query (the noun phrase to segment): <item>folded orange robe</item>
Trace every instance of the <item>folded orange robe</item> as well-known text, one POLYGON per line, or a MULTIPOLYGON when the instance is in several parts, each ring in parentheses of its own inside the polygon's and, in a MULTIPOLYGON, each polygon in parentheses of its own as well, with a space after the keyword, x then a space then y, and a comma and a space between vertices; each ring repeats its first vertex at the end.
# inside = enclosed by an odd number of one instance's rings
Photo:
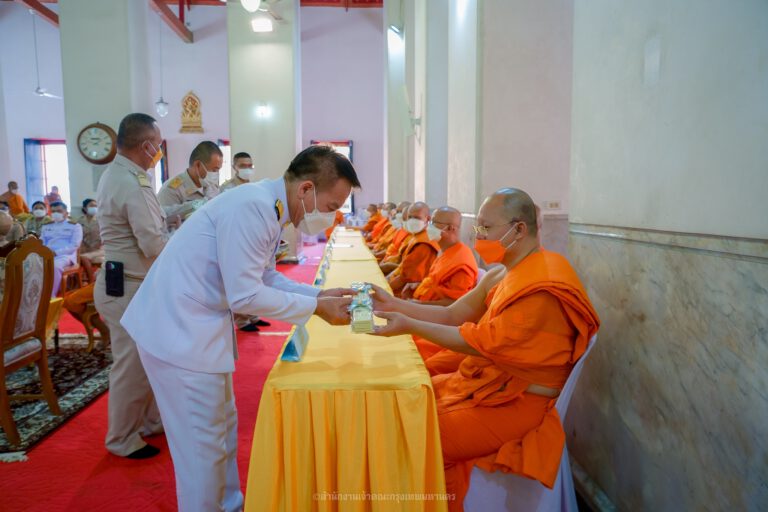
POLYGON ((396 246, 394 242, 387 250, 384 257, 381 261, 383 263, 394 263, 398 264, 402 261, 402 256, 409 243, 414 235, 406 231, 404 236, 399 245, 396 246))
POLYGON ((437 257, 439 246, 436 242, 429 240, 426 230, 412 236, 404 250, 399 265, 387 278, 390 283, 395 277, 402 276, 406 282, 419 282, 426 278, 433 263, 437 257))
MULTIPOLYGON (((422 280, 418 288, 414 291, 413 298, 422 301, 432 301, 446 299, 456 300, 475 287, 477 280, 478 269, 476 260, 470 248, 459 242, 439 254, 432 265, 426 278, 422 280)), ((413 338, 421 356, 426 361, 439 352, 455 353, 420 337, 414 336, 413 338)), ((458 356, 451 356, 450 360, 456 361, 458 356)), ((451 370, 455 371, 456 367, 451 370)))
POLYGON ((330 239, 332 233, 335 227, 343 223, 344 221, 344 217, 343 213, 339 210, 337 210, 335 216, 333 225, 325 231, 326 239, 330 239))
POLYGON ((380 258, 380 262, 384 260, 388 257, 393 257, 400 254, 400 250, 405 248, 404 242, 408 243, 407 242, 411 234, 402 228, 397 229, 393 238, 390 244, 386 248, 385 254, 380 258))
POLYGON ((373 229, 376 224, 384 217, 378 212, 371 216, 366 223, 362 229, 363 232, 370 233, 373 229))
POLYGON ((565 436, 555 405, 556 399, 525 393, 531 383, 553 388, 562 389, 574 365, 585 351, 589 340, 599 329, 599 319, 579 279, 566 259, 558 254, 542 250, 529 256, 508 272, 501 282, 491 290, 486 300, 488 309, 478 323, 466 323, 459 327, 460 335, 482 356, 466 356, 455 372, 436 375, 432 379, 437 403, 446 472, 447 492, 456 494, 457 499, 449 504, 449 510, 460 511, 468 487, 471 468, 476 465, 488 471, 499 470, 519 474, 539 481, 552 489, 559 467, 565 436))

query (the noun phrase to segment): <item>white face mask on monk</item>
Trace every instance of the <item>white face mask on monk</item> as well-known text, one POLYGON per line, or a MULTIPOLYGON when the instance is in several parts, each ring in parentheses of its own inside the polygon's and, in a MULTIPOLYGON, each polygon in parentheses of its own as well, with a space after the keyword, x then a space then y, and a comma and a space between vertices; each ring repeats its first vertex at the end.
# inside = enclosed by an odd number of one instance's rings
POLYGON ((416 218, 411 218, 406 221, 405 225, 405 229, 409 232, 413 234, 417 234, 423 231, 426 227, 426 221, 416 218))
POLYGON ((312 212, 307 212, 303 199, 301 199, 303 210, 304 208, 304 217, 300 222, 298 227, 300 231, 310 236, 315 235, 333 226, 335 219, 335 211, 329 212, 320 212, 317 208, 316 188, 313 187, 313 191, 315 208, 312 212))
POLYGON ((427 227, 427 234, 430 241, 436 241, 440 240, 442 235, 442 231, 431 223, 427 227))

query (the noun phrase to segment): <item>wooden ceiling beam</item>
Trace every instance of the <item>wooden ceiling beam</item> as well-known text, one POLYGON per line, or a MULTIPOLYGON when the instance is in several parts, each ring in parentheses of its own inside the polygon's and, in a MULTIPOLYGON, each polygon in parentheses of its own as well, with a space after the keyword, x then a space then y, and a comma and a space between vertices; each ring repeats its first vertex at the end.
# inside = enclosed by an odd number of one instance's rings
POLYGON ((47 7, 41 2, 38 0, 15 0, 15 2, 28 8, 36 12, 40 17, 58 28, 59 26, 59 18, 58 14, 47 7))
POLYGON ((194 41, 193 33, 185 25, 170 9, 163 0, 149 0, 149 5, 178 36, 186 43, 193 43, 194 41))

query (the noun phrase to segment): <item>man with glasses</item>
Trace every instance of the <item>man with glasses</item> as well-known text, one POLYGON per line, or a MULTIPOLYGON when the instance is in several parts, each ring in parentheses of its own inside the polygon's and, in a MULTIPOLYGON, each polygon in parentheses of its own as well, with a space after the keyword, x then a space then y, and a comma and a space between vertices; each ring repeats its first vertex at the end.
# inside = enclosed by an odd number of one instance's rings
POLYGON ((563 256, 544 250, 539 244, 535 206, 529 195, 519 189, 501 189, 486 199, 478 212, 476 249, 486 263, 501 263, 486 274, 475 289, 447 307, 415 303, 395 298, 379 287, 374 286, 374 313, 387 320, 387 325, 376 327, 375 334, 385 336, 412 334, 464 355, 456 371, 434 375, 432 381, 437 407, 446 478, 446 492, 457 497, 447 505, 450 511, 461 511, 472 468, 475 464, 488 471, 500 469, 528 477, 552 489, 559 467, 565 435, 554 404, 571 371, 599 326, 599 319, 575 271, 563 256))
POLYGON ((220 192, 224 192, 236 187, 250 182, 255 181, 255 172, 253 162, 251 156, 245 152, 239 152, 233 156, 232 168, 234 172, 232 178, 221 185, 220 192))
POLYGON ((197 200, 209 200, 219 194, 218 185, 214 186, 208 179, 208 173, 218 173, 223 163, 223 154, 219 147, 212 141, 203 141, 196 146, 189 157, 189 166, 186 171, 170 179, 163 184, 157 196, 160 203, 168 215, 177 214, 186 217, 195 210, 190 203, 197 200))

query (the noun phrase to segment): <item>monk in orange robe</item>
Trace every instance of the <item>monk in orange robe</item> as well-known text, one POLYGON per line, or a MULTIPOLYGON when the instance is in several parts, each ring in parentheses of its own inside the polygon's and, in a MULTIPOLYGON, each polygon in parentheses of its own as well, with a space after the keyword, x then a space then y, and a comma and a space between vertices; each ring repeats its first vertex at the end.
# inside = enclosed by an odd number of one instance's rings
POLYGON ((23 196, 18 193, 18 184, 14 181, 10 181, 8 184, 8 191, 0 195, 0 200, 8 203, 10 215, 14 217, 25 213, 29 213, 29 209, 25 201, 23 196))
POLYGON ((384 232, 377 242, 372 248, 372 251, 378 260, 381 261, 392 243, 399 237, 400 243, 407 233, 404 229, 403 217, 411 202, 404 201, 399 203, 395 211, 395 216, 391 221, 390 228, 384 232))
POLYGON ((416 202, 409 208, 406 223, 406 229, 413 235, 403 250, 400 262, 387 276, 387 281, 395 294, 399 295, 403 287, 409 283, 422 281, 427 275, 432 264, 437 257, 440 247, 436 242, 430 239, 427 230, 427 226, 431 219, 431 215, 428 205, 422 202, 416 202))
MULTIPOLYGON (((64 299, 63 306, 75 319, 84 324, 83 316, 89 303, 94 303, 94 292, 95 282, 87 285, 67 295, 64 299)), ((101 334, 103 342, 105 347, 109 345, 110 333, 108 328, 99 315, 95 315, 91 320, 92 325, 97 328, 101 334)))
POLYGON ((561 422, 554 404, 573 367, 585 351, 589 340, 599 329, 599 319, 576 273, 564 257, 541 248, 537 240, 536 216, 533 202, 525 192, 514 189, 501 189, 485 200, 478 213, 476 249, 486 263, 502 263, 486 274, 476 288, 448 307, 414 303, 395 298, 379 287, 374 287, 375 313, 388 321, 387 325, 376 328, 375 334, 386 336, 415 334, 465 356, 457 371, 433 376, 432 381, 436 399, 446 477, 446 491, 457 499, 448 502, 450 512, 462 511, 472 466, 476 465, 487 471, 502 470, 535 479, 551 489, 555 483, 565 439, 561 422))
MULTIPOLYGON (((477 284, 478 266, 472 250, 460 241, 461 215, 460 210, 445 206, 435 210, 431 223, 428 227, 430 238, 436 238, 441 250, 423 281, 406 284, 400 297, 434 305, 448 306, 471 290, 477 284)), ((425 362, 437 353, 444 352, 443 357, 452 364, 451 371, 455 370, 463 356, 419 337, 414 337, 414 341, 425 362)), ((433 362, 438 363, 437 359, 433 362)))
POLYGON ((361 230, 364 233, 369 233, 380 219, 381 219, 381 215, 376 204, 369 204, 366 210, 368 218, 365 225, 361 227, 355 227, 351 229, 361 230))
POLYGON ((332 226, 325 231, 325 235, 327 240, 329 240, 336 226, 343 224, 344 220, 344 214, 340 210, 336 210, 335 215, 334 222, 332 226))
POLYGON ((391 215, 394 211, 396 207, 394 203, 389 202, 383 204, 381 210, 381 217, 366 237, 366 242, 374 245, 381 235, 384 229, 388 227, 391 223, 391 215))

